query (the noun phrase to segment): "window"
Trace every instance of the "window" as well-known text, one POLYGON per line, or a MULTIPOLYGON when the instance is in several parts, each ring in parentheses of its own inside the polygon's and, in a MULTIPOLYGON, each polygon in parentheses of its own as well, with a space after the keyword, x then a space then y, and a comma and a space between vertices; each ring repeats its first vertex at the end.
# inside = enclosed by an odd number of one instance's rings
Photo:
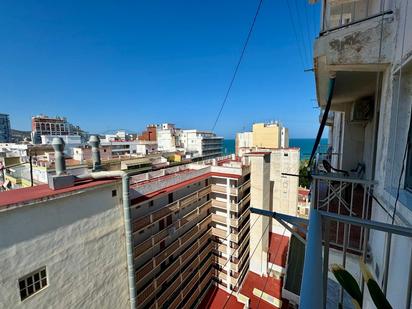
POLYGON ((22 301, 47 286, 47 281, 46 268, 44 267, 34 272, 19 279, 19 284, 20 296, 22 301))
POLYGON ((112 190, 112 197, 116 197, 117 195, 117 190, 112 190))
POLYGON ((173 193, 169 193, 168 196, 168 202, 169 204, 173 202, 173 193))
POLYGON ((149 203, 149 207, 152 207, 154 205, 154 201, 152 199, 149 203))

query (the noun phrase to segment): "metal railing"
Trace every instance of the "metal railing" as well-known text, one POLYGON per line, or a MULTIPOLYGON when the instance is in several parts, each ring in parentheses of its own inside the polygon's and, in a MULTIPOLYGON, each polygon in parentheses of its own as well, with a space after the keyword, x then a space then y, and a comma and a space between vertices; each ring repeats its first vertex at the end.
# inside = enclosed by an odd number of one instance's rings
MULTIPOLYGON (((406 237, 412 240, 412 229, 408 227, 389 224, 371 220, 371 214, 372 208, 381 207, 377 202, 373 202, 373 188, 374 182, 370 181, 332 175, 313 175, 312 197, 309 224, 306 240, 306 248, 300 302, 301 308, 327 308, 347 304, 347 293, 332 280, 333 276, 329 270, 330 264, 337 263, 346 268, 355 278, 363 291, 366 289, 359 265, 360 258, 367 263, 377 279, 385 295, 391 287, 389 278, 396 263, 390 262, 394 257, 393 238, 406 237), (376 242, 369 242, 372 236, 381 239, 381 248, 370 246, 376 246, 376 242), (374 260, 373 254, 380 253, 383 258, 380 263, 374 260), (313 286, 322 286, 322 289, 313 289, 313 286), (369 264, 373 261, 373 265, 369 264)), ((407 309, 411 307, 412 269, 405 269, 406 273, 401 284, 396 277, 396 285, 403 284, 408 286, 406 295, 403 295, 407 309)), ((406 249, 406 264, 412 265, 412 256, 410 250, 406 249)))
POLYGON ((336 29, 377 16, 379 16, 389 11, 390 3, 392 1, 376 0, 356 0, 340 1, 326 0, 324 3, 322 32, 324 32, 336 29))
MULTIPOLYGON (((312 201, 315 209, 341 215, 363 219, 370 219, 371 211, 372 194, 374 183, 373 181, 341 176, 333 174, 316 175, 312 175, 313 179, 311 194, 312 201)), ((358 226, 344 226, 337 221, 332 223, 330 230, 330 244, 335 247, 342 249, 346 240, 347 249, 355 253, 361 253, 363 249, 363 241, 365 234, 365 229, 358 226)))

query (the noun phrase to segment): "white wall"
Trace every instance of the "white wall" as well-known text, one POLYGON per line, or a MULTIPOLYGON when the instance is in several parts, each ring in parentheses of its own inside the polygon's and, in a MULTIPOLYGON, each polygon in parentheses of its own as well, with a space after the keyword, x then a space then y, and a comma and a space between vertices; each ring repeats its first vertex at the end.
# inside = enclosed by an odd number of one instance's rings
POLYGON ((66 197, 26 206, 0 213, 0 271, 1 275, 0 286, 0 303, 2 308, 125 308, 129 307, 123 220, 120 204, 121 185, 112 184, 66 197), (43 266, 47 268, 48 286, 22 302, 19 295, 18 279, 43 266), (117 189, 117 197, 112 197, 113 189, 117 189))

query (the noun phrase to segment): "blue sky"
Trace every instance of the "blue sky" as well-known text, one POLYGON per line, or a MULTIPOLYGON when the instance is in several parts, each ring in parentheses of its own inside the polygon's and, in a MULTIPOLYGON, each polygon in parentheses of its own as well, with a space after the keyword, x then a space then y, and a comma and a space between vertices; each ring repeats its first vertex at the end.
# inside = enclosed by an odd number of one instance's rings
MULTIPOLYGON (((61 115, 90 132, 100 133, 121 128, 140 132, 148 123, 172 122, 183 128, 211 129, 228 85, 257 6, 258 1, 74 1, 13 1, 0 1, 0 112, 10 113, 12 128, 30 130, 30 116, 37 114, 61 115)), ((231 93, 215 131, 227 138, 259 121, 279 120, 289 127, 291 137, 315 137, 318 126, 318 109, 314 109, 315 87, 313 72, 304 73, 303 69, 312 67, 310 55, 311 45, 319 24, 319 7, 312 7, 304 0, 290 0, 291 12, 284 0, 265 0, 231 93), (295 23, 298 40, 296 40, 289 13, 295 23)))

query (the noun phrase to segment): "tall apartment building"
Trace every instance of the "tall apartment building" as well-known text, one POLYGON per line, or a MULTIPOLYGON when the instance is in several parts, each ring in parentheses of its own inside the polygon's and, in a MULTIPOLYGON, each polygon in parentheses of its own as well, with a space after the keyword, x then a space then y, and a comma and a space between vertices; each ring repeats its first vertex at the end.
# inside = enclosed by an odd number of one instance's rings
POLYGON ((236 134, 236 154, 241 156, 242 154, 247 152, 251 149, 264 148, 272 149, 283 148, 289 148, 289 139, 288 128, 281 126, 283 125, 276 121, 269 123, 257 123, 253 124, 252 128, 252 132, 242 132, 236 134))
POLYGON ((264 148, 272 148, 270 149, 279 148, 283 148, 288 147, 288 132, 287 128, 284 128, 281 124, 277 122, 271 123, 257 123, 253 124, 252 130, 253 136, 253 147, 264 148))
POLYGON ((219 137, 215 134, 211 132, 207 131, 191 130, 179 130, 177 133, 177 142, 179 146, 186 154, 190 154, 192 158, 200 157, 204 159, 210 158, 222 155, 222 149, 223 137, 219 137))
MULTIPOLYGON (((270 206, 270 210, 284 214, 295 216, 298 214, 298 193, 299 181, 298 177, 291 177, 284 174, 299 175, 300 153, 300 148, 281 148, 279 149, 274 149, 270 151, 270 178, 271 194, 272 198, 270 206)), ((283 231, 283 226, 275 220, 272 220, 272 232, 279 234, 283 231)), ((289 236, 290 234, 288 231, 284 233, 289 236)))
POLYGON ((0 112, 0 143, 9 143, 11 140, 11 129, 9 115, 7 114, 1 114, 0 112))
POLYGON ((33 144, 40 144, 42 140, 42 135, 47 136, 52 136, 51 138, 58 136, 58 137, 72 135, 83 136, 84 132, 80 128, 69 123, 65 117, 49 117, 44 115, 32 116, 32 130, 31 134, 33 144))
MULTIPOLYGON (((328 160, 333 167, 345 170, 347 174, 334 170, 312 174, 314 180, 311 189, 312 207, 310 211, 308 232, 300 302, 301 306, 321 308, 334 300, 335 304, 344 302, 339 285, 335 285, 335 292, 329 288, 333 284, 327 269, 330 263, 341 263, 356 277, 362 289, 367 290, 358 266, 359 257, 363 257, 372 275, 393 308, 411 308, 412 282, 412 200, 411 163, 412 159, 411 136, 411 102, 412 5, 408 0, 385 1, 323 1, 321 29, 315 42, 314 55, 315 76, 318 102, 321 108, 325 108, 330 101, 330 114, 325 116, 326 124, 330 126, 329 143, 333 149, 327 156, 320 156, 320 160, 328 160), (314 285, 323 289, 313 289, 314 285)), ((369 294, 364 292, 362 302, 364 308, 371 308, 375 305, 369 294)))

